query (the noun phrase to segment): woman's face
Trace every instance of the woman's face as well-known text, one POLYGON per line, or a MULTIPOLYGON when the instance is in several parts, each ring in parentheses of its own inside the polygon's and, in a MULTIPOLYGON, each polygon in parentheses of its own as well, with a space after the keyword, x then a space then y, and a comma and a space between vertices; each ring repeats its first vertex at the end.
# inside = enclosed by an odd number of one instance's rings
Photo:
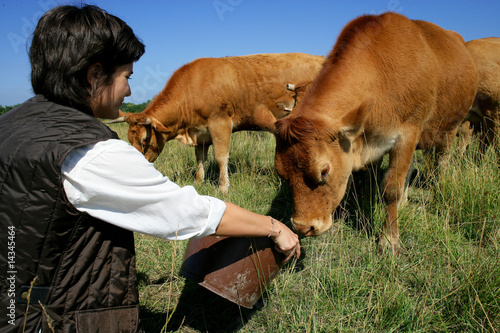
POLYGON ((114 74, 112 84, 103 88, 102 92, 92 100, 91 107, 95 117, 106 119, 116 119, 119 115, 119 110, 124 100, 124 98, 131 95, 131 90, 128 81, 133 72, 133 62, 119 67, 114 74))

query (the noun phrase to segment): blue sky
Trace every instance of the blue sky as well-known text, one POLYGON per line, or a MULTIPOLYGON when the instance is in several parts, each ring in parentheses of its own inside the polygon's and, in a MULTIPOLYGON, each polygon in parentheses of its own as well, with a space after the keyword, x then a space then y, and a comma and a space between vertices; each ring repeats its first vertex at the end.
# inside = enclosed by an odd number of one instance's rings
MULTIPOLYGON (((463 1, 393 0, 328 1, 324 0, 177 0, 154 1, 150 0, 90 0, 86 3, 97 5, 127 22, 146 46, 146 54, 134 65, 134 74, 131 81, 132 94, 125 102, 141 103, 153 97, 161 90, 173 72, 181 66, 197 58, 206 57, 216 57, 262 53, 301 52, 320 55, 329 54, 343 25, 362 14, 377 14, 387 11, 398 12, 412 19, 427 20, 459 33, 467 40, 500 35, 500 0, 463 1)), ((82 1, 44 0, 0 0, 0 74, 0 105, 12 105, 20 103, 32 96, 31 86, 29 81, 30 69, 26 46, 26 42, 41 15, 48 9, 61 4, 77 4, 82 1)))

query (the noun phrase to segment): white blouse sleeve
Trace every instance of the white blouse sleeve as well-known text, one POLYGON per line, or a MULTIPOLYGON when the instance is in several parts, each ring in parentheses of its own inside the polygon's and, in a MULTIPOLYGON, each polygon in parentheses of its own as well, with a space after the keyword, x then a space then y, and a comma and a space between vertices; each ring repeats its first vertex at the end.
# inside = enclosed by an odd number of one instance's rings
POLYGON ((64 160, 62 165, 63 185, 69 201, 79 210, 104 221, 129 230, 171 240, 179 240, 206 236, 215 233, 226 207, 224 202, 216 198, 199 195, 192 186, 180 187, 156 170, 152 163, 148 162, 140 152, 124 141, 113 139, 82 147, 73 149, 64 160))

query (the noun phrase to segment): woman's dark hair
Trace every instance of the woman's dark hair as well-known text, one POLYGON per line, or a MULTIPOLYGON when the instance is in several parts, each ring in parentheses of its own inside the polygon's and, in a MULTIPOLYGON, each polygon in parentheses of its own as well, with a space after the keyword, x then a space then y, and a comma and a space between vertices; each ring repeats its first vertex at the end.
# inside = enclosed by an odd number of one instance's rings
POLYGON ((118 67, 137 61, 145 53, 145 47, 126 23, 117 17, 109 14, 98 7, 84 4, 82 7, 72 6, 59 6, 45 13, 39 21, 34 31, 29 53, 31 65, 31 80, 34 93, 43 95, 49 100, 64 105, 76 108, 91 114, 90 101, 104 87, 112 83, 113 75, 118 67), (100 72, 94 73, 97 84, 92 88, 87 79, 87 72, 91 65, 101 63, 100 72))

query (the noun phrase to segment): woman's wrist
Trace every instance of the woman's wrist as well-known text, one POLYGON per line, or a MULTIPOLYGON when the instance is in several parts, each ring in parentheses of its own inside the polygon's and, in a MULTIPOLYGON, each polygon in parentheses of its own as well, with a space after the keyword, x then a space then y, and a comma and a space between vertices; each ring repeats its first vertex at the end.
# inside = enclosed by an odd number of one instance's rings
POLYGON ((281 233, 281 229, 280 222, 274 219, 270 216, 269 215, 270 225, 271 223, 271 228, 270 232, 267 237, 270 238, 274 241, 281 233))

